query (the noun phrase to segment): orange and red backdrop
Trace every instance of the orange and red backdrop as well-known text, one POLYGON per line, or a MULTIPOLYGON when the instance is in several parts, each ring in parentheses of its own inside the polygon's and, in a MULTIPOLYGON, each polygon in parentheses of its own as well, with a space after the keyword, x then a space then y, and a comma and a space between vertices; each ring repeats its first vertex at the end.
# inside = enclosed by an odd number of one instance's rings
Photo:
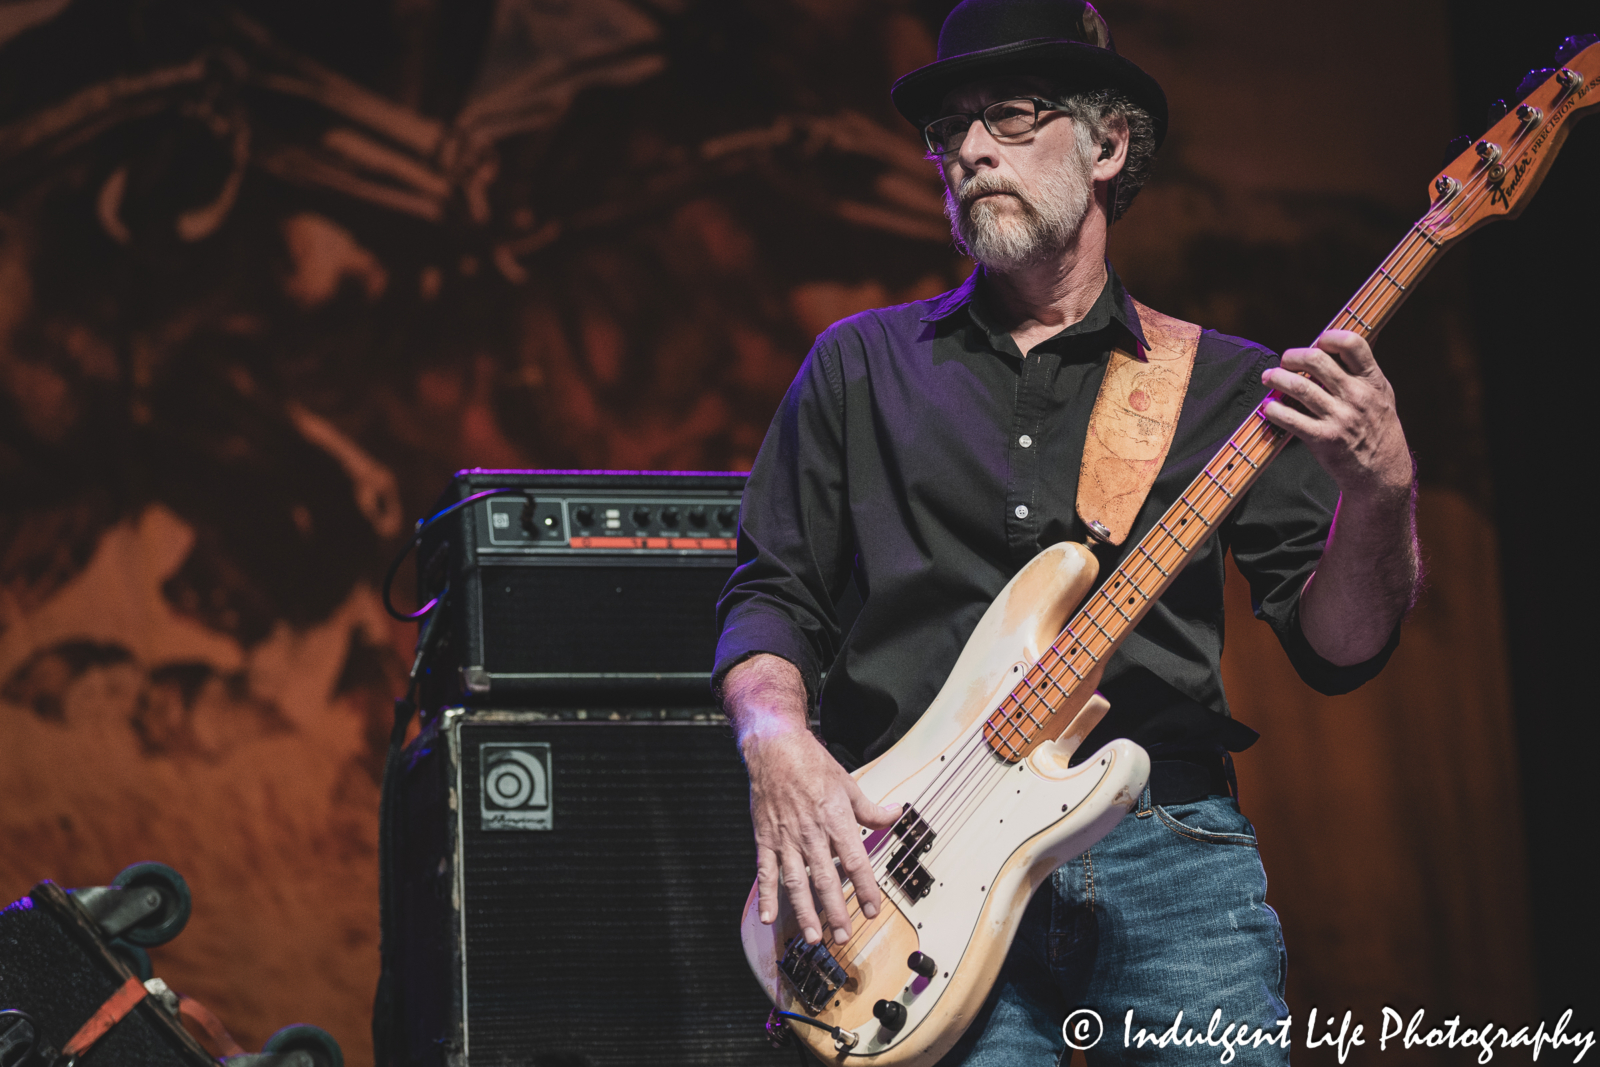
MULTIPOLYGON (((354 1065, 371 1062, 367 1025, 377 968, 376 814, 385 735, 414 634, 382 612, 375 584, 415 519, 461 466, 745 469, 812 336, 842 314, 944 291, 969 269, 949 243, 936 175, 885 94, 895 75, 929 60, 947 0, 340 0, 4 0, 0 24, 0 901, 43 879, 95 885, 136 859, 159 858, 183 871, 196 897, 190 929, 154 954, 158 974, 213 1008, 249 1048, 290 1020, 329 1027, 354 1065)), ((1577 997, 1544 942, 1566 914, 1538 817, 1553 788, 1518 759, 1566 728, 1517 720, 1508 647, 1532 665, 1548 644, 1507 631, 1504 538, 1531 533, 1497 506, 1533 484, 1506 480, 1500 440, 1531 396, 1484 338, 1538 340, 1521 319, 1484 317, 1506 268, 1457 254, 1430 279, 1377 344, 1418 456, 1430 586, 1387 673, 1354 695, 1322 699, 1300 685, 1234 583, 1224 677, 1236 714, 1265 735, 1239 762, 1242 787, 1289 937, 1291 1006, 1378 1021, 1381 1007, 1518 1023, 1577 997)), ((1421 211, 1446 144, 1484 100, 1516 85, 1494 25, 1442 0, 1298 9, 1261 1, 1106 0, 1120 48, 1164 82, 1174 129, 1140 202, 1113 232, 1112 258, 1135 294, 1167 312, 1280 348, 1309 341, 1421 211)), ((1569 27, 1548 14, 1509 34, 1538 60, 1569 27)), ((1531 240, 1557 240, 1562 224, 1529 216, 1531 240)), ((1547 196, 1568 196, 1577 179, 1557 173, 1547 196)), ((1549 265, 1523 278, 1548 298, 1549 265)))

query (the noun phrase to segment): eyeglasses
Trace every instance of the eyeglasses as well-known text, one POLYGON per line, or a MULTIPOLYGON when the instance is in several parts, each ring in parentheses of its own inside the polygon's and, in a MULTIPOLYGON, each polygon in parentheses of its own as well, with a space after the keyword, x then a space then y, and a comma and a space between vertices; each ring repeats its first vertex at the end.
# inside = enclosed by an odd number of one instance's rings
POLYGON ((996 101, 977 113, 955 114, 937 119, 923 127, 924 139, 930 153, 936 156, 946 156, 958 152, 974 120, 981 119, 987 131, 1001 142, 1022 138, 1034 130, 1044 112, 1068 110, 1062 105, 1038 98, 1028 97, 996 101))

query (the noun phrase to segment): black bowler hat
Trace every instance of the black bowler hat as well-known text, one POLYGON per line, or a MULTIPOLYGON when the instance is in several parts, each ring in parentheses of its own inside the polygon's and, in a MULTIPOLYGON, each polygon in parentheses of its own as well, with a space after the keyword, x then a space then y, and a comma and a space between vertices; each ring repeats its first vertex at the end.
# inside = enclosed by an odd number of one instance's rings
POLYGON ((962 0, 946 18, 939 36, 936 61, 902 76, 893 86, 890 93, 899 112, 919 128, 942 116, 940 105, 948 92, 971 81, 1002 76, 1033 75, 1054 79, 1067 92, 1098 89, 1117 89, 1151 116, 1155 142, 1158 147, 1167 133, 1168 111, 1165 95, 1157 82, 1136 65, 1117 54, 1106 22, 1087 0, 962 0))

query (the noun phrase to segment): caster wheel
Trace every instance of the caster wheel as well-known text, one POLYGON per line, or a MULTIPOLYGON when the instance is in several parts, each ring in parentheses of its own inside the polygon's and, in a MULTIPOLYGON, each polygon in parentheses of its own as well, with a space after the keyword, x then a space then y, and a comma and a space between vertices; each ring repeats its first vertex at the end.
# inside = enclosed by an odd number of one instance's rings
POLYGON ((162 909, 123 933, 120 939, 142 948, 158 946, 170 941, 180 933, 190 917, 192 902, 190 892, 182 876, 172 868, 160 863, 146 862, 128 866, 114 878, 111 884, 122 888, 147 887, 157 890, 162 896, 162 909))
POLYGON ((149 955, 144 948, 120 938, 111 941, 108 946, 113 954, 142 982, 148 981, 153 975, 152 963, 149 955))
POLYGON ((267 1040, 262 1049, 262 1053, 283 1053, 302 1051, 309 1053, 317 1067, 343 1067, 342 1052, 337 1042, 328 1032, 317 1026, 306 1024, 295 1024, 280 1029, 267 1040))

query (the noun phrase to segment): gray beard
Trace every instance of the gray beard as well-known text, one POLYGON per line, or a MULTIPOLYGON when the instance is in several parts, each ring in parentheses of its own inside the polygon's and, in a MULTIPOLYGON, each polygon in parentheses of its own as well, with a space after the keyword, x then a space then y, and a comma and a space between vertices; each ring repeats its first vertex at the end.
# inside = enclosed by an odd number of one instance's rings
POLYGON ((1064 251, 1078 232, 1094 196, 1086 156, 1081 151, 1039 182, 1037 203, 1013 183, 990 172, 972 176, 956 191, 946 190, 945 209, 957 248, 991 272, 1006 273, 1044 261, 1064 251), (997 192, 1010 194, 1021 211, 1003 217, 998 202, 989 199, 974 204, 976 196, 997 192))

